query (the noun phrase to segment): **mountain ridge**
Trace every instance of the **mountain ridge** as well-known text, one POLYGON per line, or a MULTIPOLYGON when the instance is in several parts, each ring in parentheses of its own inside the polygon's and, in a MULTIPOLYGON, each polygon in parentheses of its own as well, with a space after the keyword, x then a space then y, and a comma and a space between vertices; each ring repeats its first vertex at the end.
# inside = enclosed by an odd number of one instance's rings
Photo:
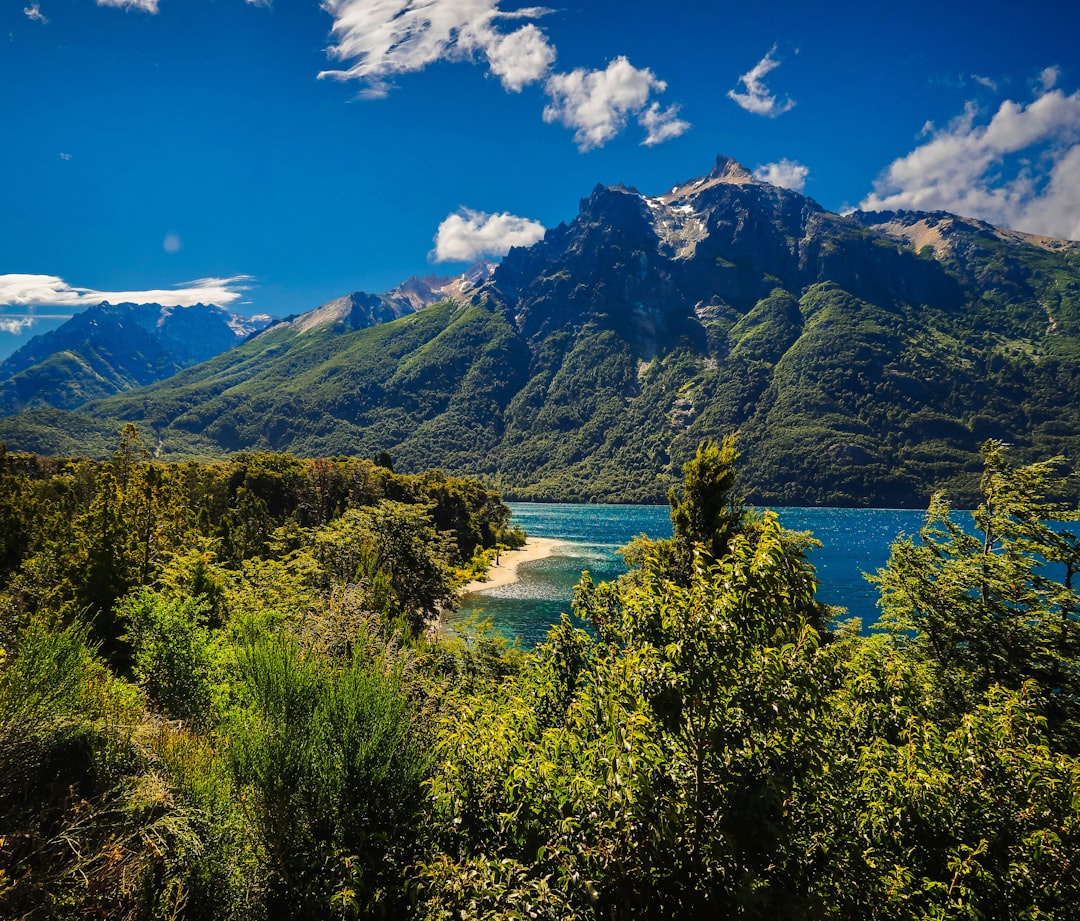
POLYGON ((517 499, 661 501, 701 439, 740 430, 746 497, 771 504, 923 506, 932 490, 945 487, 958 503, 975 494, 980 466, 977 446, 988 436, 1013 442, 1020 457, 1080 456, 1080 401, 1061 396, 1080 393, 1080 248, 1026 237, 956 216, 830 213, 805 195, 762 182, 729 158, 719 157, 710 173, 652 197, 625 186, 596 186, 573 220, 553 228, 534 246, 513 248, 487 278, 423 310, 363 329, 314 324, 305 334, 280 323, 232 350, 165 382, 85 406, 77 419, 44 412, 0 421, 0 439, 16 450, 104 452, 118 423, 133 420, 150 432, 162 456, 215 456, 237 450, 284 450, 306 456, 390 452, 400 471, 434 466, 476 474, 517 499), (933 229, 947 245, 917 245, 933 229))
POLYGON ((200 303, 188 306, 125 303, 115 304, 104 301, 78 313, 57 328, 34 337, 0 363, 0 414, 7 415, 24 408, 44 405, 71 409, 95 399, 159 380, 235 346, 271 323, 267 315, 248 317, 215 305, 200 303))

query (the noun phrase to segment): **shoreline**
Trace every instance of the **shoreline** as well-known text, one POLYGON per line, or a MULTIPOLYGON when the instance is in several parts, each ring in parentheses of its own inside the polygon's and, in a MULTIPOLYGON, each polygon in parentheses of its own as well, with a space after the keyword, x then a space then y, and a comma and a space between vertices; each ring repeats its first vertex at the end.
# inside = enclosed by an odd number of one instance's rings
POLYGON ((490 566, 484 579, 473 580, 459 588, 459 596, 464 596, 510 585, 519 581, 518 569, 522 564, 547 558, 551 556, 555 547, 563 541, 551 538, 530 537, 523 547, 502 552, 500 563, 490 566))

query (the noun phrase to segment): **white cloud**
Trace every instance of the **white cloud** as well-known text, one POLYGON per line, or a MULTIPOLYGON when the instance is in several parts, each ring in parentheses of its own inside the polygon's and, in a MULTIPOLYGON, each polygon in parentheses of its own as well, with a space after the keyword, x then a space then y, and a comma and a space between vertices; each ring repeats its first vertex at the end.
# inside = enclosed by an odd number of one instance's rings
POLYGON ((22 10, 28 19, 46 24, 50 21, 41 11, 39 2, 33 2, 22 10))
POLYGON ((624 57, 617 58, 604 70, 577 69, 570 73, 551 73, 557 52, 545 33, 532 21, 510 31, 499 29, 507 21, 538 19, 552 11, 540 6, 504 11, 499 8, 500 0, 321 0, 322 9, 334 19, 331 31, 335 42, 326 50, 330 58, 343 63, 341 68, 322 71, 318 77, 362 83, 361 97, 385 98, 396 75, 420 71, 438 61, 485 61, 490 74, 498 78, 507 91, 519 92, 526 86, 546 79, 545 87, 550 100, 543 113, 544 121, 561 123, 573 129, 578 146, 583 151, 602 145, 625 127, 628 117, 635 116, 648 133, 643 143, 650 146, 680 135, 691 126, 677 117, 677 107, 662 109, 657 104, 649 105, 650 93, 666 88, 650 71, 633 69, 624 57))
POLYGON ((766 55, 748 72, 738 79, 745 87, 745 92, 741 93, 731 89, 727 95, 741 107, 751 113, 769 117, 776 117, 790 110, 795 104, 794 100, 786 97, 782 100, 768 90, 763 81, 764 77, 779 66, 781 62, 774 57, 777 50, 775 44, 766 55))
POLYGON ((977 83, 993 92, 997 92, 998 88, 997 82, 990 77, 982 76, 975 74, 971 74, 971 79, 977 83))
POLYGON ((757 167, 754 171, 754 177, 760 181, 766 182, 776 186, 799 192, 803 191, 809 171, 808 167, 783 157, 780 161, 766 164, 757 167))
POLYGON ((332 33, 337 42, 328 49, 329 57, 350 64, 344 69, 322 71, 318 77, 360 81, 366 86, 361 95, 372 97, 386 96, 389 78, 395 75, 419 71, 439 60, 472 60, 478 53, 487 60, 492 73, 499 77, 507 89, 519 90, 528 83, 541 79, 547 72, 556 54, 543 32, 530 22, 507 35, 495 28, 499 20, 537 18, 549 12, 539 6, 506 13, 498 8, 499 0, 322 0, 322 9, 333 17, 332 33))
POLYGON ((629 116, 635 114, 649 133, 645 143, 657 143, 684 132, 690 125, 675 118, 675 108, 664 111, 648 106, 652 91, 663 92, 667 84, 655 76, 651 70, 634 68, 624 55, 610 62, 606 70, 587 70, 580 68, 568 73, 553 74, 544 85, 551 100, 542 113, 546 122, 558 122, 575 131, 574 138, 582 152, 601 146, 622 131, 629 116))
POLYGON ((681 135, 691 128, 689 123, 677 117, 679 106, 671 106, 662 110, 659 103, 653 102, 649 107, 639 114, 638 119, 639 124, 646 129, 647 135, 641 144, 650 147, 681 135))
POLYGON ((244 0, 250 5, 270 8, 272 4, 272 0, 244 0))
POLYGON ((1060 77, 1060 69, 1056 66, 1050 66, 1043 69, 1039 75, 1039 79, 1043 93, 1051 90, 1057 83, 1060 77))
MULTIPOLYGON (((963 112, 942 129, 929 128, 929 140, 893 162, 874 184, 874 190, 859 206, 865 210, 944 210, 1033 233, 1080 240, 1080 91, 1067 95, 1060 89, 1047 90, 1027 105, 1006 99, 986 124, 979 124, 980 111, 974 103, 968 103, 963 112)), ((1052 85, 1058 78, 1050 67, 1039 76, 1043 86, 1052 85)))
POLYGON ((530 23, 508 35, 496 37, 485 49, 491 72, 500 78, 503 85, 507 90, 518 92, 526 85, 542 79, 548 72, 555 59, 556 53, 540 29, 530 23))
POLYGON ((62 152, 59 155, 62 160, 69 161, 72 159, 72 155, 70 153, 62 152))
POLYGON ((180 284, 172 289, 133 291, 100 291, 95 289, 74 287, 57 276, 21 274, 0 274, 0 306, 40 307, 45 306, 83 308, 105 301, 113 302, 158 303, 164 306, 189 306, 199 303, 211 303, 223 306, 239 299, 250 286, 251 277, 243 275, 226 278, 206 278, 180 284))
POLYGON ((137 10, 153 14, 158 13, 158 0, 96 0, 98 7, 112 7, 116 8, 137 10))
POLYGON ((15 315, 0 316, 0 331, 14 335, 20 335, 33 326, 40 318, 34 315, 22 314, 15 315))
POLYGON ((456 261, 472 262, 486 256, 504 256, 512 246, 528 246, 540 240, 546 231, 540 222, 504 213, 490 214, 463 208, 458 212, 450 215, 440 223, 435 238, 436 245, 432 255, 437 262, 456 261))
POLYGON ((182 241, 178 233, 173 232, 167 233, 163 241, 163 250, 169 254, 174 254, 180 251, 182 247, 182 241))

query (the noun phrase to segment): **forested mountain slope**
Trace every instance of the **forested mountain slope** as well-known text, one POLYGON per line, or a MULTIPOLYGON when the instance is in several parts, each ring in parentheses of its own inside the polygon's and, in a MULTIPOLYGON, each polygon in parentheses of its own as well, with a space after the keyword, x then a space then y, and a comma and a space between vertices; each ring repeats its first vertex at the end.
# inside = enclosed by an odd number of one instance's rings
POLYGON ((532 247, 513 249, 488 280, 402 319, 356 330, 344 322, 282 325, 165 382, 83 407, 78 416, 45 411, 0 421, 0 437, 14 450, 106 454, 122 421, 136 421, 163 456, 213 456, 242 449, 281 450, 308 456, 391 452, 398 470, 434 466, 483 475, 513 498, 659 500, 701 439, 740 429, 745 495, 768 504, 922 505, 933 488, 946 487, 958 503, 973 496, 979 468, 978 445, 990 436, 1013 443, 1020 458, 1080 453, 1080 244, 1033 237, 947 214, 832 214, 805 196, 761 182, 723 156, 709 174, 651 198, 631 188, 598 186, 571 223, 558 226, 532 247))
POLYGON ((273 319, 265 315, 247 317, 214 305, 198 304, 186 307, 128 303, 114 304, 103 302, 75 315, 57 328, 32 339, 0 363, 0 415, 10 415, 23 409, 46 406, 73 409, 87 402, 155 382, 238 345, 250 335, 269 326, 273 319))

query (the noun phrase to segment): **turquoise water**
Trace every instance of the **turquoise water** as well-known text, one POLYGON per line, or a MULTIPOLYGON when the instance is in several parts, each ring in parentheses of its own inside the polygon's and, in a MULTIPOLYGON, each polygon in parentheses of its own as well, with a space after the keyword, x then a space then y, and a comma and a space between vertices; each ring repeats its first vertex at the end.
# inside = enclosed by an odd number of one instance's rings
MULTIPOLYGON (((626 570, 615 551, 641 532, 654 539, 672 536, 668 506, 617 506, 528 503, 510 503, 514 522, 533 536, 561 540, 552 557, 521 565, 519 583, 467 596, 460 615, 481 614, 492 617, 497 630, 510 637, 519 637, 527 647, 539 642, 563 611, 569 611, 574 586, 585 569, 597 581, 613 579, 626 570)), ((917 533, 925 512, 906 510, 810 508, 776 508, 782 524, 792 530, 810 530, 824 546, 811 551, 810 560, 816 568, 820 584, 818 598, 828 604, 846 607, 850 616, 859 616, 866 625, 877 619, 876 590, 861 574, 884 567, 892 541, 901 533, 917 533)))

